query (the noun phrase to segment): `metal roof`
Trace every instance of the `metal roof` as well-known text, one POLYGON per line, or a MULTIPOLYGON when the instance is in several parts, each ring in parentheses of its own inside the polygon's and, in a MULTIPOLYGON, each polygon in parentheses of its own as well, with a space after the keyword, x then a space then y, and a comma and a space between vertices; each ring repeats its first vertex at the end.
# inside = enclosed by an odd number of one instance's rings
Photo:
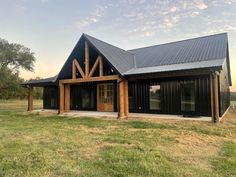
POLYGON ((107 59, 118 71, 121 74, 133 68, 134 66, 134 55, 131 53, 120 48, 116 47, 112 45, 102 41, 86 34, 83 34, 88 41, 107 59))
POLYGON ((227 52, 227 33, 219 34, 208 36, 191 39, 175 42, 142 48, 130 50, 129 51, 135 54, 136 60, 136 64, 137 68, 156 66, 169 65, 182 63, 197 62, 226 58, 227 52))

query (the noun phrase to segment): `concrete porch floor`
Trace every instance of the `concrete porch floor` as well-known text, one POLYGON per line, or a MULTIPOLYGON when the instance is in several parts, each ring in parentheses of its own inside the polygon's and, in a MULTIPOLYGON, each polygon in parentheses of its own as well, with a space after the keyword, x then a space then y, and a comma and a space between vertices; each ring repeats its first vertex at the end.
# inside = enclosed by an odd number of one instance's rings
MULTIPOLYGON (((165 119, 172 120, 170 119, 177 120, 182 120, 199 121, 206 121, 210 122, 211 121, 211 117, 185 117, 178 115, 157 114, 153 114, 137 113, 129 113, 128 119, 129 118, 146 118, 161 119, 165 119)), ((72 110, 72 111, 66 113, 60 114, 60 116, 77 117, 92 117, 99 118, 103 117, 112 118, 116 118, 118 117, 118 113, 116 112, 107 112, 89 111, 76 111, 72 110)), ((58 110, 45 109, 41 109, 39 110, 35 110, 32 112, 36 112, 44 114, 44 113, 47 114, 57 115, 58 114, 58 110)))

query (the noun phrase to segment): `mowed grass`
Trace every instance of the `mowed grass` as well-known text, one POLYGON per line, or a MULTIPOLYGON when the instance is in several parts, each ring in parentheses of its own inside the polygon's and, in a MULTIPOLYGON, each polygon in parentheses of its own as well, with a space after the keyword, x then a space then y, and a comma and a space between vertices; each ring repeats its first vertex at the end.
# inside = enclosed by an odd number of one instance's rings
MULTIPOLYGON (((224 119, 224 122, 216 125, 211 123, 203 122, 148 119, 139 119, 117 120, 113 118, 69 117, 63 117, 55 115, 46 115, 35 113, 26 113, 26 101, 9 101, 0 103, 0 176, 97 176, 174 176, 236 176, 236 109, 231 109, 224 119), (15 109, 16 105, 19 109, 15 109)), ((41 102, 37 102, 38 106, 40 107, 41 102)))

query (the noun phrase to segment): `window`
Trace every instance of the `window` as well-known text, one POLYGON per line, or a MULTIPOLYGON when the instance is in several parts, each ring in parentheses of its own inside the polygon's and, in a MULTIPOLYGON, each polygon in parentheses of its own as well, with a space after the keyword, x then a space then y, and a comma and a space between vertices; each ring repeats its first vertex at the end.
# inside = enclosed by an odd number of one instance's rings
POLYGON ((150 110, 159 110, 161 109, 161 105, 160 92, 160 85, 152 85, 150 86, 149 87, 149 100, 150 110))
POLYGON ((181 111, 186 112, 194 112, 195 110, 195 96, 194 83, 189 83, 191 82, 182 84, 181 89, 181 111))

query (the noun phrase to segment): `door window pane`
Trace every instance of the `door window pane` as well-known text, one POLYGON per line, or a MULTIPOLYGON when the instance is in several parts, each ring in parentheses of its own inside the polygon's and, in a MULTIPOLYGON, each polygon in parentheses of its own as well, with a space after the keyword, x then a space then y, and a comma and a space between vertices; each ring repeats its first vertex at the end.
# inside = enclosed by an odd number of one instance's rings
POLYGON ((150 110, 160 110, 161 108, 160 92, 160 85, 153 85, 149 87, 149 98, 150 110))
POLYGON ((109 84, 107 86, 107 103, 112 103, 113 101, 113 85, 109 84))
POLYGON ((104 103, 104 85, 99 85, 99 103, 104 103))
POLYGON ((187 112, 191 112, 195 111, 195 104, 194 83, 185 83, 187 84, 182 84, 181 91, 181 111, 187 112))

